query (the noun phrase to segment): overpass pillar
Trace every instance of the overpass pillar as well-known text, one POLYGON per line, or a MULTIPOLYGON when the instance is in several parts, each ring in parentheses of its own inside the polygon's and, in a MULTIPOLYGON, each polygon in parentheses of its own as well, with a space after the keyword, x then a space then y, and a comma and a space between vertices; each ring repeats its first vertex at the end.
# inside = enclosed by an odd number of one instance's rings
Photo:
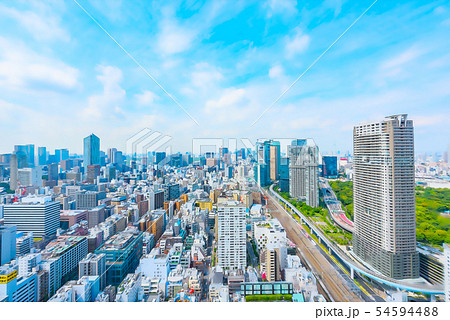
POLYGON ((431 294, 430 297, 430 302, 436 302, 436 298, 434 294, 431 294))
POLYGON ((332 254, 331 247, 328 247, 329 256, 330 255, 332 254))
POLYGON ((350 268, 351 274, 351 279, 354 279, 354 269, 352 268, 350 268))
POLYGON ((321 243, 321 238, 322 237, 318 236, 319 243, 321 243))

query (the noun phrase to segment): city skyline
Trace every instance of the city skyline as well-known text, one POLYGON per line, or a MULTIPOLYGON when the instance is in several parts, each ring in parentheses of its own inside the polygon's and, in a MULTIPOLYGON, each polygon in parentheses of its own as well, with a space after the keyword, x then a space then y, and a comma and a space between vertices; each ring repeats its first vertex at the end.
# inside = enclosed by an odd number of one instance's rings
POLYGON ((126 4, 119 1, 107 7, 95 1, 78 1, 80 5, 132 55, 180 104, 202 126, 197 126, 91 19, 75 2, 55 3, 9 3, 0 5, 1 26, 6 32, 0 37, 1 131, 2 136, 14 135, 15 139, 3 139, 0 145, 1 153, 11 153, 15 144, 44 145, 50 150, 68 147, 71 152, 82 153, 82 138, 92 133, 100 137, 102 151, 114 147, 125 151, 126 140, 136 132, 147 127, 173 137, 173 151, 188 152, 193 138, 209 137, 256 138, 270 135, 274 136, 314 138, 321 151, 351 150, 352 125, 365 121, 377 120, 388 114, 407 113, 414 122, 417 152, 444 152, 450 142, 440 138, 450 136, 447 125, 449 97, 447 90, 449 61, 447 54, 450 44, 446 36, 450 27, 450 9, 444 0, 423 4, 418 1, 395 4, 376 3, 297 84, 254 125, 250 125, 324 50, 374 2, 328 1, 320 5, 293 1, 243 2, 230 7, 221 2, 207 3, 180 3, 146 6, 141 3, 126 4))

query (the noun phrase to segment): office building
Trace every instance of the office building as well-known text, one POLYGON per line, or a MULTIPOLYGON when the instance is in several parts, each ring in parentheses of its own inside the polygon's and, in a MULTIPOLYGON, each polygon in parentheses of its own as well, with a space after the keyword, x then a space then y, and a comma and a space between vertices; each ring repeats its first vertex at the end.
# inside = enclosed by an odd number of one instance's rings
POLYGON ((55 149, 55 158, 56 162, 64 161, 65 160, 69 159, 69 150, 67 149, 55 149))
POLYGON ((106 254, 98 254, 90 253, 79 262, 79 278, 82 278, 84 276, 98 276, 99 287, 102 291, 106 286, 106 254))
POLYGON ((16 243, 16 254, 17 256, 21 256, 30 253, 33 246, 33 234, 34 233, 30 232, 25 234, 23 233, 19 233, 17 234, 16 243))
POLYGON ((100 176, 100 165, 88 165, 86 171, 86 181, 92 183, 94 183, 97 179, 98 176, 100 176))
POLYGON ((119 285, 128 273, 133 273, 139 263, 142 254, 143 238, 143 233, 133 228, 129 228, 111 237, 99 248, 94 252, 97 254, 106 254, 106 267, 107 271, 106 276, 106 281, 107 285, 119 285))
POLYGON ((414 144, 413 122, 407 119, 407 115, 388 116, 384 121, 361 124, 354 127, 354 174, 353 183, 354 205, 354 220, 355 230, 353 236, 353 250, 358 257, 386 276, 396 279, 410 279, 419 277, 419 257, 416 251, 415 191, 414 144))
POLYGON ((73 280, 66 283, 60 288, 57 291, 48 301, 51 302, 93 302, 96 298, 100 291, 98 281, 98 276, 84 276, 78 280, 73 280))
POLYGON ((46 165, 47 161, 47 154, 46 147, 38 147, 38 164, 39 166, 43 166, 46 165))
POLYGON ((83 165, 85 169, 86 169, 88 165, 100 165, 100 140, 96 135, 92 134, 85 138, 84 137, 83 165))
POLYGON ((67 230, 76 224, 78 224, 82 221, 88 221, 88 211, 86 210, 61 210, 60 213, 60 225, 61 229, 67 230))
POLYGON ((98 206, 98 201, 104 198, 105 194, 103 192, 91 191, 82 191, 84 192, 77 193, 76 196, 76 204, 77 210, 82 210, 91 209, 98 206))
POLYGON ((218 232, 217 253, 218 265, 225 269, 229 269, 246 268, 246 209, 244 205, 236 201, 229 201, 218 204, 218 232))
POLYGON ((35 272, 26 276, 20 277, 17 276, 17 270, 7 265, 3 266, 0 266, 0 302, 37 302, 37 276, 35 272))
POLYGON ((4 264, 8 263, 16 257, 16 226, 12 225, 12 226, 0 226, 0 265, 4 265, 4 264))
POLYGON ((273 181, 278 180, 279 176, 280 155, 280 143, 276 141, 272 141, 270 145, 270 150, 269 148, 270 156, 270 180, 273 181))
POLYGON ((337 160, 337 156, 323 156, 322 158, 323 162, 322 169, 322 174, 324 177, 333 179, 338 177, 337 160))
POLYGON ((22 159, 19 162, 19 168, 30 167, 34 167, 35 163, 35 158, 34 147, 33 143, 28 145, 15 145, 14 148, 14 153, 18 154, 18 157, 22 159), (25 156, 24 158, 22 157, 25 156))
POLYGON ((12 154, 11 156, 10 163, 10 189, 14 191, 18 188, 18 158, 16 154, 12 154))
POLYGON ((17 259, 18 273, 18 277, 22 277, 27 275, 32 272, 35 267, 41 262, 41 254, 39 253, 31 253, 20 257, 17 259))
POLYGON ((290 196, 305 202, 308 205, 312 207, 319 207, 319 172, 318 168, 319 160, 319 152, 318 148, 312 139, 297 139, 299 140, 294 140, 289 148, 289 188, 290 196))
POLYGON ((60 225, 60 202, 52 201, 50 196, 43 197, 30 197, 22 198, 22 202, 18 202, 4 206, 4 225, 17 225, 17 231, 27 233, 32 232, 34 237, 37 238, 47 237, 55 234, 60 225))
POLYGON ((59 179, 59 175, 58 177, 59 172, 58 165, 57 163, 51 163, 47 165, 48 169, 48 181, 56 181, 56 183, 59 179))
POLYGON ((289 192, 289 159, 288 157, 284 157, 280 159, 279 172, 279 186, 282 192, 289 192))
POLYGON ((78 273, 78 264, 88 253, 88 242, 86 237, 78 236, 60 236, 55 240, 51 241, 41 253, 42 257, 41 267, 49 272, 49 288, 48 297, 54 295, 57 290, 67 281, 74 278, 78 273))
POLYGON ((26 168, 18 169, 18 181, 20 186, 23 187, 34 186, 38 187, 42 186, 42 167, 38 166, 36 167, 30 168, 26 168))

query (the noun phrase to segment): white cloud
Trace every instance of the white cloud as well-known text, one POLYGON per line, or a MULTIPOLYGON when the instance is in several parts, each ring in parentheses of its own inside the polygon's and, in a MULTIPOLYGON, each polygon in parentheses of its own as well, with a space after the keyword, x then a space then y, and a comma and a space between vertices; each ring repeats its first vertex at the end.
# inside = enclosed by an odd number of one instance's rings
POLYGON ((242 89, 231 88, 226 90, 222 96, 217 100, 208 100, 206 103, 205 113, 212 113, 217 111, 221 109, 226 109, 235 106, 239 102, 241 102, 245 95, 246 91, 242 89))
POLYGON ((88 107, 82 110, 81 116, 89 120, 94 120, 101 117, 116 114, 122 114, 120 107, 124 100, 126 94, 125 90, 121 88, 120 83, 122 79, 122 70, 113 66, 98 66, 96 69, 99 73, 96 78, 103 84, 103 90, 102 94, 94 95, 88 98, 88 107))
POLYGON ((69 41, 70 37, 67 31, 60 26, 61 21, 60 17, 54 14, 48 14, 47 6, 43 5, 38 6, 38 12, 28 11, 21 11, 1 5, 0 6, 0 15, 9 17, 15 20, 37 40, 56 40, 69 41))
POLYGON ((194 70, 191 75, 191 83, 196 87, 202 88, 203 87, 208 86, 208 87, 216 83, 224 78, 221 72, 219 72, 216 68, 212 66, 207 63, 198 63, 194 68, 194 70))
POLYGON ((283 68, 279 65, 277 65, 270 68, 269 73, 269 78, 272 79, 278 78, 282 76, 284 72, 283 68))
POLYGON ((291 37, 287 36, 285 37, 286 47, 285 45, 286 54, 288 58, 292 58, 297 55, 297 54, 302 53, 308 48, 310 41, 310 37, 307 35, 302 33, 302 31, 298 28, 295 29, 295 34, 291 37))
POLYGON ((167 20, 162 23, 161 32, 158 36, 158 46, 160 53, 167 55, 178 53, 189 50, 195 37, 195 34, 192 29, 184 28, 180 26, 174 21, 171 20, 167 20))
POLYGON ((140 94, 136 94, 134 97, 136 98, 137 102, 138 105, 143 106, 151 106, 158 97, 155 93, 151 92, 152 91, 145 90, 140 94))
POLYGON ((408 49, 400 54, 385 61, 381 63, 381 69, 394 69, 402 66, 409 62, 410 62, 416 59, 421 56, 424 52, 423 50, 420 50, 415 47, 413 47, 408 49))
POLYGON ((32 50, 24 44, 20 42, 16 42, 0 37, 0 84, 11 89, 63 90, 74 90, 78 85, 79 70, 66 64, 61 61, 43 56, 32 50))
POLYGON ((270 18, 274 15, 279 14, 287 15, 289 16, 294 15, 298 12, 296 8, 297 2, 296 0, 268 0, 265 4, 268 10, 267 16, 270 18))

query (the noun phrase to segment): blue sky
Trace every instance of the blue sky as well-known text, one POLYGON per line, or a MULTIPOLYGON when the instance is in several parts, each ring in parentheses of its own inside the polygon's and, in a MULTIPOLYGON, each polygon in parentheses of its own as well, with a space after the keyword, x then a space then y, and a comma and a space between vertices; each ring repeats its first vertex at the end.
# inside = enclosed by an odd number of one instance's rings
POLYGON ((115 147, 124 150, 127 138, 146 127, 174 137, 171 142, 173 151, 191 151, 191 138, 211 137, 218 138, 314 138, 323 153, 352 150, 352 126, 363 121, 380 119, 389 114, 408 113, 415 122, 416 152, 443 152, 450 142, 450 6, 447 1, 378 1, 303 77, 297 84, 252 127, 254 120, 374 1, 337 0, 311 1, 271 0, 267 1, 118 1, 77 0, 196 120, 200 127, 188 116, 71 0, 61 1, 2 1, 0 7, 0 152, 11 152, 14 144, 32 143, 52 149, 67 147, 73 152, 82 152, 82 138, 92 132, 101 138, 101 148, 115 147))

